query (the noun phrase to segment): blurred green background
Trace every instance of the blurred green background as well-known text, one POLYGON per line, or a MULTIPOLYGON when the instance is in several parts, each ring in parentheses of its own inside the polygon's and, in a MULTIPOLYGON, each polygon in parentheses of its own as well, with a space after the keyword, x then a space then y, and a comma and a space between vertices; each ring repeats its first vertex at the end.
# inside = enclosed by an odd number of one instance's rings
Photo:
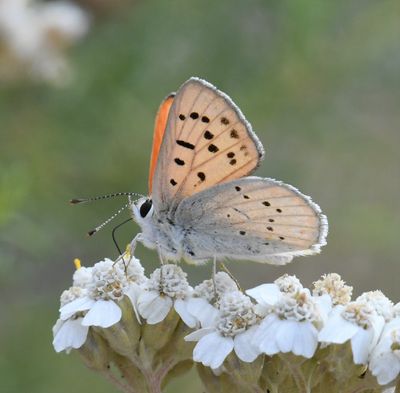
MULTIPOLYGON (((243 262, 229 263, 229 267, 245 288, 273 280, 283 273, 295 274, 308 286, 323 273, 337 272, 355 288, 355 296, 366 290, 380 289, 396 303, 400 298, 398 249, 400 220, 400 129, 400 3, 394 0, 317 1, 295 0, 246 1, 173 0, 165 1, 119 2, 119 7, 94 12, 90 34, 69 52, 76 76, 64 89, 28 82, 2 83, 0 96, 0 393, 115 392, 114 388, 100 377, 85 368, 76 355, 56 354, 52 348, 51 328, 57 317, 60 292, 70 286, 75 256, 90 265, 106 256, 114 258, 117 253, 111 239, 111 225, 89 240, 84 234, 112 214, 125 201, 116 199, 83 206, 69 206, 67 202, 72 197, 91 196, 120 191, 146 192, 154 116, 161 99, 193 75, 207 79, 232 97, 252 124, 266 148, 266 159, 256 174, 282 180, 294 185, 314 199, 328 216, 330 227, 328 244, 318 256, 296 259, 290 266, 276 267, 243 262)), ((168 392, 201 392, 195 376, 190 374, 169 387, 168 392)), ((138 253, 148 273, 157 265, 157 255, 139 246, 138 253)), ((193 284, 210 275, 210 267, 186 268, 193 284)), ((125 244, 138 232, 138 226, 129 223, 119 231, 120 244, 125 244)), ((127 213, 114 222, 123 221, 127 213)))

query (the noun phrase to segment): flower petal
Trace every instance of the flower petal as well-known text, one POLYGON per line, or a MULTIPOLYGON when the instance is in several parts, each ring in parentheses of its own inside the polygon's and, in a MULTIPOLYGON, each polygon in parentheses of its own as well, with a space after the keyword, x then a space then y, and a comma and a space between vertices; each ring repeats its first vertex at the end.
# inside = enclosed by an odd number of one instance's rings
POLYGON ((350 339, 357 333, 360 328, 359 326, 344 319, 341 315, 342 309, 343 311, 343 306, 336 306, 329 317, 324 326, 319 333, 318 339, 322 342, 342 344, 350 339))
POLYGON ((386 352, 380 353, 378 356, 374 355, 370 361, 369 368, 372 374, 376 377, 379 384, 385 385, 391 382, 396 378, 400 371, 400 361, 398 357, 392 353, 390 349, 386 352))
POLYGON ((122 314, 120 307, 112 300, 105 300, 101 299, 96 301, 92 308, 88 312, 82 321, 82 325, 87 326, 97 326, 105 328, 109 327, 120 321, 122 314))
POLYGON ((279 348, 280 352, 284 353, 291 352, 293 349, 294 342, 296 338, 296 334, 298 327, 300 323, 294 320, 281 320, 279 323, 279 330, 275 330, 275 339, 277 347, 279 348))
POLYGON ((327 294, 324 294, 320 296, 314 296, 313 299, 314 301, 317 305, 319 311, 319 315, 320 315, 324 324, 325 324, 332 309, 332 301, 331 297, 327 294))
POLYGON ((146 319, 148 324, 156 324, 164 320, 167 315, 172 307, 173 303, 172 299, 167 296, 161 296, 158 292, 154 291, 146 291, 141 294, 138 301, 138 309, 140 314, 146 319))
POLYGON ((83 318, 78 318, 73 320, 71 319, 65 321, 59 328, 55 335, 53 342, 53 346, 56 352, 60 352, 64 350, 75 349, 79 348, 85 343, 87 336, 88 331, 88 327, 81 324, 83 318))
POLYGON ((366 329, 360 328, 358 332, 353 336, 351 340, 351 344, 353 355, 353 360, 355 364, 366 364, 368 359, 369 351, 369 347, 371 342, 373 338, 373 331, 370 329, 366 329))
POLYGON ((261 342, 264 341, 266 337, 270 337, 271 333, 273 333, 270 328, 275 322, 279 320, 279 318, 274 314, 270 314, 264 319, 258 327, 257 331, 254 334, 252 340, 252 344, 257 347, 258 347, 261 342))
POLYGON ((218 309, 214 307, 203 298, 191 298, 187 301, 188 303, 187 308, 191 315, 193 315, 200 323, 201 327, 208 327, 215 326, 217 318, 219 314, 218 309))
POLYGON ((60 308, 60 319, 65 320, 69 318, 75 314, 75 313, 88 310, 95 304, 95 300, 92 299, 87 296, 84 297, 75 299, 75 300, 69 303, 60 308))
POLYGON ((214 331, 213 333, 207 335, 200 339, 200 340, 195 347, 193 353, 193 361, 200 362, 204 365, 215 369, 221 366, 228 354, 233 350, 234 344, 232 338, 228 337, 224 337, 214 331))
POLYGON ((135 283, 131 283, 128 289, 125 294, 127 295, 130 300, 134 311, 138 322, 141 324, 141 321, 139 313, 137 307, 138 309, 138 300, 143 290, 142 289, 139 285, 135 283))
POLYGON ((175 310, 179 315, 183 321, 188 327, 193 328, 195 327, 197 323, 197 319, 188 311, 188 302, 185 300, 180 299, 176 299, 174 303, 174 306, 175 310))
POLYGON ((58 319, 53 327, 52 326, 53 337, 55 337, 57 333, 64 324, 64 321, 60 319, 58 319))
POLYGON ((275 304, 282 296, 282 294, 279 288, 276 284, 263 284, 256 287, 246 290, 246 294, 250 296, 256 300, 260 304, 264 306, 270 306, 275 304))
POLYGON ((235 336, 234 341, 234 348, 235 352, 240 359, 245 362, 253 362, 258 356, 261 353, 260 350, 251 344, 253 337, 258 327, 259 326, 253 326, 246 331, 235 336))
POLYGON ((315 327, 311 322, 298 322, 296 331, 293 343, 292 351, 295 355, 300 356, 307 358, 312 358, 317 348, 318 344, 318 331, 315 327))
POLYGON ((369 347, 369 351, 372 351, 375 346, 376 346, 379 339, 385 326, 385 321, 383 316, 379 315, 374 315, 370 320, 372 326, 373 336, 369 347))
POLYGON ((269 355, 274 355, 280 351, 275 338, 276 333, 280 328, 280 320, 276 315, 272 314, 263 321, 254 337, 253 342, 256 337, 260 337, 260 340, 258 344, 258 347, 260 351, 269 355), (260 330, 262 330, 262 334, 260 334, 260 330))
POLYGON ((215 329, 213 328, 204 328, 197 330, 184 337, 184 340, 187 341, 198 341, 203 337, 215 331, 215 329))

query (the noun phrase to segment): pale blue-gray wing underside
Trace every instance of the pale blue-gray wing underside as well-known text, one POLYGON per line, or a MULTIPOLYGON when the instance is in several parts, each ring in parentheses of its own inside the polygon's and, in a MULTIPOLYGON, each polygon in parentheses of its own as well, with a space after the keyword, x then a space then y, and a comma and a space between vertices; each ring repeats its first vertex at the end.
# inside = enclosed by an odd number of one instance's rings
POLYGON ((321 246, 325 245, 328 226, 326 218, 321 212, 320 208, 307 197, 291 186, 275 180, 256 177, 247 177, 214 186, 183 200, 179 205, 175 213, 174 221, 184 229, 184 257, 187 261, 196 263, 213 258, 221 259, 225 258, 250 260, 264 263, 285 264, 291 261, 294 256, 317 254, 321 246))

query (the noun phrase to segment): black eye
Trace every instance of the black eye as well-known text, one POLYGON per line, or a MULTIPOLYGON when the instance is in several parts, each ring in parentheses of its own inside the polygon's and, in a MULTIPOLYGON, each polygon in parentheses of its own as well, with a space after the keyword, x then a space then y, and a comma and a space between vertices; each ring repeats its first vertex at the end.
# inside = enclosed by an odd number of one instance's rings
POLYGON ((140 210, 140 214, 142 218, 145 218, 149 212, 152 206, 152 200, 150 199, 148 199, 141 205, 140 210))

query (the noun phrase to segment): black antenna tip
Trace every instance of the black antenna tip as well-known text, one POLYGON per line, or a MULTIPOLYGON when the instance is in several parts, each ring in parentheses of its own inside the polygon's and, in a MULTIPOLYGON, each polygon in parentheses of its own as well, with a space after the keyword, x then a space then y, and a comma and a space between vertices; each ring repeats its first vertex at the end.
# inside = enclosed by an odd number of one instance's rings
POLYGON ((94 234, 98 231, 95 229, 91 230, 86 234, 89 236, 95 235, 94 234))
POLYGON ((71 204, 77 204, 82 203, 88 201, 85 199, 72 199, 68 202, 71 204))

